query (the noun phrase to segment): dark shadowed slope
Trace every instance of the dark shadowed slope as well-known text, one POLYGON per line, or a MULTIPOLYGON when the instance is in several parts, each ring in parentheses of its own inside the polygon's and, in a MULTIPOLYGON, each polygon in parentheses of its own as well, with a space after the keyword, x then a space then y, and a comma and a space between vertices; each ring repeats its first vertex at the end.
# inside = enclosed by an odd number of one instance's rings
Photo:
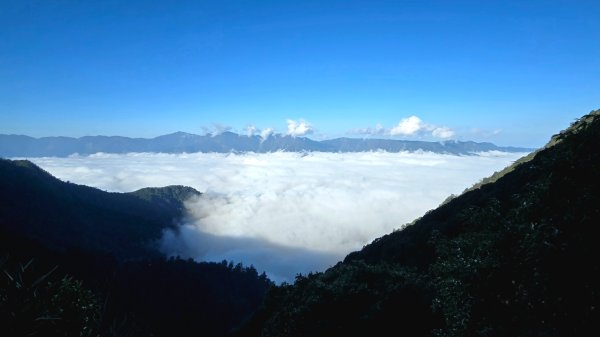
POLYGON ((233 152, 257 152, 261 153, 279 151, 297 152, 308 151, 335 152, 356 152, 381 150, 390 152, 411 151, 429 151, 437 153, 442 153, 468 155, 478 152, 492 151, 517 152, 528 152, 532 149, 513 147, 500 147, 490 143, 483 143, 455 141, 433 142, 384 139, 365 139, 343 138, 321 141, 317 141, 303 137, 295 137, 277 134, 264 139, 258 136, 245 136, 230 132, 226 132, 216 135, 198 135, 181 132, 165 135, 149 139, 120 137, 92 136, 78 138, 60 137, 50 137, 36 138, 14 135, 0 135, 0 157, 20 157, 67 156, 76 153, 84 155, 100 152, 110 153, 151 152, 173 153, 212 152, 224 153, 233 152))
POLYGON ((200 194, 193 189, 179 186, 173 186, 155 189, 145 189, 131 193, 110 193, 94 188, 60 181, 28 161, 13 161, 0 159, 0 229, 8 230, 41 242, 56 249, 81 248, 109 253, 124 258, 140 257, 155 252, 150 247, 153 241, 159 239, 163 229, 174 227, 174 220, 182 214, 182 203, 185 197, 200 194))
POLYGON ((551 140, 547 146, 434 210, 403 229, 379 238, 326 272, 298 277, 294 285, 285 285, 271 291, 263 308, 239 335, 252 336, 432 336, 558 336, 599 335, 600 265, 596 260, 600 253, 600 178, 600 109, 583 117, 551 140))
POLYGON ((124 262, 103 254, 82 250, 56 251, 33 241, 0 229, 0 324, 2 328, 2 336, 10 337, 29 336, 140 336, 210 336, 215 337, 227 335, 230 330, 238 326, 253 313, 260 304, 271 283, 264 273, 260 275, 253 267, 246 267, 229 262, 207 263, 178 259, 148 258, 124 262))
POLYGON ((166 260, 151 244, 161 236, 163 229, 175 227, 175 220, 182 215, 184 200, 199 194, 195 189, 182 186, 143 189, 130 193, 110 193, 85 186, 62 182, 28 161, 0 160, 0 324, 3 336, 164 336, 223 336, 250 316, 258 307, 271 283, 264 273, 259 274, 256 269, 231 262, 205 263, 175 258, 166 260))

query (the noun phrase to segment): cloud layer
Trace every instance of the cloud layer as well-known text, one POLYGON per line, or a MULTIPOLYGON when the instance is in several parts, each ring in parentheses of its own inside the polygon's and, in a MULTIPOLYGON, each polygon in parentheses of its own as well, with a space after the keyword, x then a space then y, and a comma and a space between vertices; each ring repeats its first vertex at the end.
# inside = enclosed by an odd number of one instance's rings
POLYGON ((379 152, 357 153, 312 153, 306 154, 278 152, 262 154, 217 154, 205 153, 183 154, 101 154, 63 158, 34 158, 34 162, 61 179, 97 187, 105 190, 125 192, 149 186, 163 186, 173 184, 189 185, 204 193, 202 197, 187 202, 188 216, 180 233, 166 233, 163 246, 167 253, 178 254, 204 260, 232 259, 256 266, 278 280, 289 280, 297 273, 323 269, 333 264, 344 255, 420 216, 441 203, 448 195, 459 193, 467 187, 516 160, 520 154, 488 153, 478 156, 458 156, 427 153, 395 153, 379 152))

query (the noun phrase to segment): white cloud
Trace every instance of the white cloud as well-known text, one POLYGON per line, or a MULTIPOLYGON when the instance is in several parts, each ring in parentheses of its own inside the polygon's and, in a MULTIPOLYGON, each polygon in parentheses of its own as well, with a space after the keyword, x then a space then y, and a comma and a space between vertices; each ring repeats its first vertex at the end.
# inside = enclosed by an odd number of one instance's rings
POLYGON ((232 126, 222 125, 224 124, 215 123, 210 127, 202 126, 201 128, 204 134, 213 136, 213 137, 221 134, 228 131, 232 130, 232 126))
POLYGON ((288 119, 287 122, 287 130, 288 128, 287 134, 293 137, 300 136, 302 136, 313 133, 313 127, 307 122, 301 119, 297 121, 295 120, 288 119))
POLYGON ((364 128, 354 129, 348 132, 350 134, 356 134, 374 136, 382 135, 393 136, 428 136, 436 138, 447 139, 452 137, 456 134, 452 129, 446 126, 438 126, 424 123, 419 117, 413 115, 409 117, 401 119, 398 124, 389 129, 384 127, 380 124, 377 124, 375 128, 364 128))
POLYGON ((270 128, 266 128, 261 130, 260 135, 263 141, 270 137, 270 136, 274 134, 274 129, 270 128))
POLYGON ((410 117, 402 119, 395 127, 391 128, 390 133, 391 136, 398 135, 413 135, 419 131, 423 128, 423 124, 420 118, 416 116, 410 116, 410 117))
POLYGON ((246 134, 249 137, 255 136, 253 135, 255 134, 260 131, 260 130, 256 128, 257 127, 253 125, 249 125, 245 128, 246 134))
POLYGON ((349 131, 348 134, 357 134, 361 135, 378 136, 387 135, 385 134, 389 133, 385 127, 383 127, 383 125, 378 123, 374 128, 369 127, 365 128, 361 128, 355 129, 349 131))
POLYGON ((193 224, 188 224, 180 227, 178 231, 169 231, 165 232, 161 241, 161 249, 171 256, 185 256, 207 261, 220 261, 224 259, 230 261, 244 261, 244 263, 252 264, 259 270, 267 270, 270 278, 276 282, 293 281, 294 276, 299 273, 305 274, 313 271, 322 269, 326 266, 331 266, 344 257, 340 254, 321 252, 275 244, 264 240, 248 237, 214 235, 203 231, 200 227, 193 224))
POLYGON ((434 137, 446 139, 450 138, 454 136, 454 131, 447 127, 437 127, 432 130, 432 134, 434 137))
POLYGON ((518 154, 496 153, 478 156, 457 156, 426 153, 300 153, 276 152, 263 154, 226 154, 204 153, 182 154, 101 154, 63 158, 33 158, 34 162, 61 179, 97 187, 105 190, 126 192, 149 186, 179 184, 191 186, 204 193, 200 198, 187 202, 188 217, 180 234, 166 233, 163 247, 169 252, 204 260, 232 259, 253 265, 279 280, 292 280, 296 273, 322 269, 332 265, 344 255, 420 216, 443 201, 449 194, 457 194, 482 178, 518 159, 518 154))
POLYGON ((254 125, 248 125, 244 130, 247 136, 250 137, 259 134, 263 142, 265 140, 275 133, 274 129, 270 128, 259 129, 254 125))

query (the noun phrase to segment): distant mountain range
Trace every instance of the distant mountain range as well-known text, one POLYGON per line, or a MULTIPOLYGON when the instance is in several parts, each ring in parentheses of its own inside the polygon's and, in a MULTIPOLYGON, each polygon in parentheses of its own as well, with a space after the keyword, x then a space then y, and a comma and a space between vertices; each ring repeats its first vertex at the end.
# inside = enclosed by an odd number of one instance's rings
POLYGON ((198 135, 181 132, 178 132, 153 138, 132 138, 117 136, 88 136, 79 138, 63 137, 47 137, 37 138, 21 135, 0 135, 0 157, 32 157, 55 156, 62 157, 76 154, 87 155, 100 152, 109 153, 148 152, 175 153, 214 152, 220 153, 239 152, 255 152, 262 153, 279 151, 296 152, 310 151, 331 152, 357 152, 382 150, 390 152, 415 151, 425 151, 461 155, 468 155, 478 152, 496 151, 511 152, 529 152, 534 149, 518 147, 501 147, 488 142, 454 141, 433 142, 384 139, 369 139, 339 138, 328 140, 318 141, 303 137, 295 137, 284 135, 273 135, 265 139, 259 136, 249 136, 226 132, 216 135, 198 135))

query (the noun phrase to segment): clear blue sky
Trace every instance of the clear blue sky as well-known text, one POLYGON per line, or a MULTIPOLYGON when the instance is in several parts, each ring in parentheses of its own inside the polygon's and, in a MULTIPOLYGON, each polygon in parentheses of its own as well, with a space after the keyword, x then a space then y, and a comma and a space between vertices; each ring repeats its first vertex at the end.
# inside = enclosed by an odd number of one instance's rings
POLYGON ((452 131, 452 138, 490 141, 503 145, 540 146, 552 135, 583 114, 600 107, 600 1, 210 1, 58 1, 0 0, 0 133, 9 134, 82 136, 99 134, 149 137, 181 130, 196 133, 214 124, 229 126, 240 132, 247 124, 287 131, 286 119, 303 119, 311 124, 316 138, 348 135, 365 136, 358 130, 382 125, 385 135, 404 118, 415 115, 422 121, 420 133, 395 135, 400 138, 432 138, 430 131, 440 127, 452 131))

